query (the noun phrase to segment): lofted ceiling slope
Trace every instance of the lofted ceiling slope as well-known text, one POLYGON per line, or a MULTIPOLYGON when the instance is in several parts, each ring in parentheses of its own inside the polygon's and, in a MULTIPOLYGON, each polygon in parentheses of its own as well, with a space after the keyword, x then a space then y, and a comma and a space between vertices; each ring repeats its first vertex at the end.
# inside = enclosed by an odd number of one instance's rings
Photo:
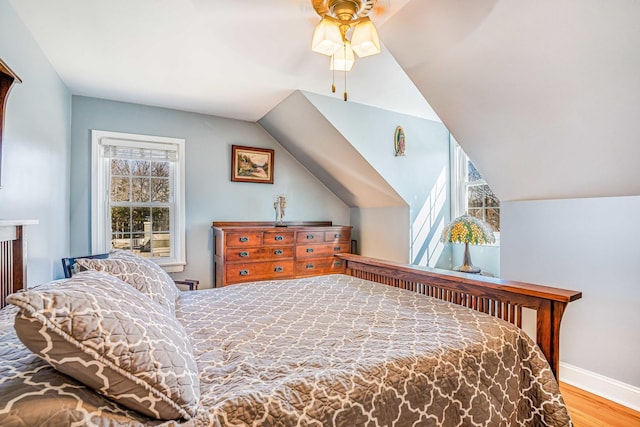
MULTIPOLYGON (((503 201, 511 200, 640 195, 640 37, 640 1, 634 0, 539 0, 532 2, 505 0, 378 0, 390 6, 384 14, 374 17, 385 46, 382 54, 359 60, 349 76, 349 97, 354 102, 444 122, 503 201)), ((308 0, 283 0, 230 2, 218 0, 152 0, 93 2, 82 0, 3 0, 11 3, 72 93, 256 121, 272 127, 276 138, 293 135, 287 127, 301 128, 296 109, 289 110, 290 117, 271 123, 275 113, 290 103, 287 97, 297 89, 327 95, 330 81, 326 58, 309 51, 309 40, 317 18, 308 0)), ((319 126, 329 126, 321 114, 313 115, 319 126)), ((339 187, 342 180, 328 176, 322 179, 339 187)), ((396 203, 395 197, 370 203, 396 203)), ((345 199, 357 204, 361 203, 353 194, 345 199)), ((359 157, 355 151, 341 154, 359 157)))
MULTIPOLYGON (((89 1, 85 0, 8 0, 30 31, 62 79, 73 94, 203 113, 255 122, 296 89, 330 95, 331 76, 328 57, 310 51, 313 30, 319 19, 309 0, 134 0, 89 1)), ((385 47, 381 54, 358 60, 348 78, 349 98, 356 102, 433 120, 439 120, 431 108, 385 47)), ((410 0, 378 0, 380 7, 371 19, 380 27, 410 0)), ((335 97, 342 97, 343 85, 340 79, 335 97)))
POLYGON ((548 0, 526 1, 489 0, 460 1, 442 0, 414 0, 392 17, 381 30, 381 39, 485 177, 501 200, 515 200, 640 195, 640 2, 636 0, 548 0))
POLYGON ((299 90, 289 96, 262 118, 258 123, 327 187, 350 207, 366 208, 377 207, 407 206, 403 199, 345 138, 299 90))

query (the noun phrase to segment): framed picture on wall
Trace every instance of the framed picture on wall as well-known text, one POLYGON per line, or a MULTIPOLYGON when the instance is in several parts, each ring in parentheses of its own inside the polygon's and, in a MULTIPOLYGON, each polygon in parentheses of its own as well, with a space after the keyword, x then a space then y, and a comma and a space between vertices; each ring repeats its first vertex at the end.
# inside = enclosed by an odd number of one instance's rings
POLYGON ((273 184, 274 180, 274 150, 270 149, 256 148, 232 145, 232 151, 231 180, 239 182, 249 182, 273 184))

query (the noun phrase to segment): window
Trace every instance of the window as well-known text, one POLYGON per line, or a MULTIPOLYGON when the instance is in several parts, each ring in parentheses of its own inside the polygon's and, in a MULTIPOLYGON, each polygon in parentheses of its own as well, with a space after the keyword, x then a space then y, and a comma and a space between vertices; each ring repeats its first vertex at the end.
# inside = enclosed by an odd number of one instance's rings
POLYGON ((483 220, 493 227, 496 234, 497 241, 499 241, 500 223, 500 201, 483 178, 471 161, 461 148, 452 139, 452 172, 453 182, 452 187, 455 194, 453 196, 453 216, 457 217, 466 213, 483 220))
POLYGON ((178 139, 100 131, 93 130, 92 135, 92 165, 93 171, 92 194, 92 249, 94 253, 105 252, 111 249, 124 249, 152 259, 168 271, 182 271, 185 264, 184 189, 184 139, 178 139))

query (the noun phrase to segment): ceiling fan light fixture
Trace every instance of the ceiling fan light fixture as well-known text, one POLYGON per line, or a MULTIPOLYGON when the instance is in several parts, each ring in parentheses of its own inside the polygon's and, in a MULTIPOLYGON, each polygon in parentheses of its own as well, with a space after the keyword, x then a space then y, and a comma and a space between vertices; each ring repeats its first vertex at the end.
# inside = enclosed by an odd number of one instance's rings
POLYGON ((333 55, 338 50, 343 46, 343 41, 339 26, 325 15, 315 28, 312 40, 312 51, 318 53, 329 56, 333 55))
POLYGON ((368 17, 364 17, 354 28, 351 40, 351 46, 354 52, 361 58, 380 53, 381 52, 380 43, 377 31, 374 25, 368 17))
POLYGON ((333 77, 331 89, 332 93, 336 93, 335 80, 335 71, 344 71, 344 101, 348 101, 347 86, 347 72, 354 67, 356 52, 359 58, 381 53, 380 43, 377 31, 368 15, 375 7, 377 0, 311 0, 313 8, 321 18, 314 31, 312 41, 312 51, 330 56, 330 67, 333 77))
POLYGON ((331 56, 330 66, 330 70, 335 71, 350 71, 355 63, 355 57, 354 52, 351 46, 351 43, 347 41, 331 56))

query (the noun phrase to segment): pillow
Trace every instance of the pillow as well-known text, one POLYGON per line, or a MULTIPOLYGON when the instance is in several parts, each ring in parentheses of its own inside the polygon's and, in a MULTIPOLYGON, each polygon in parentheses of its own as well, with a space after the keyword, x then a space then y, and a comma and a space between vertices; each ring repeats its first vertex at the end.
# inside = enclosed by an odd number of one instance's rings
POLYGON ((154 301, 170 310, 173 315, 175 312, 175 303, 180 294, 180 290, 176 286, 172 278, 158 265, 152 261, 136 255, 122 251, 114 251, 105 259, 77 259, 76 263, 86 270, 102 271, 114 276, 131 285, 154 301))
POLYGON ((181 290, 176 286, 172 277, 161 267, 155 262, 129 251, 121 250, 112 250, 109 254, 109 258, 114 259, 123 259, 141 263, 145 265, 151 270, 155 271, 158 276, 165 282, 172 285, 167 288, 176 301, 180 296, 181 290))
POLYGON ((72 377, 126 407, 151 417, 164 420, 183 418, 188 419, 194 415, 199 399, 199 381, 197 367, 184 329, 174 316, 126 283, 106 273, 86 271, 62 282, 50 283, 39 288, 9 295, 6 301, 21 308, 15 319, 16 334, 24 345, 59 371, 72 377))

